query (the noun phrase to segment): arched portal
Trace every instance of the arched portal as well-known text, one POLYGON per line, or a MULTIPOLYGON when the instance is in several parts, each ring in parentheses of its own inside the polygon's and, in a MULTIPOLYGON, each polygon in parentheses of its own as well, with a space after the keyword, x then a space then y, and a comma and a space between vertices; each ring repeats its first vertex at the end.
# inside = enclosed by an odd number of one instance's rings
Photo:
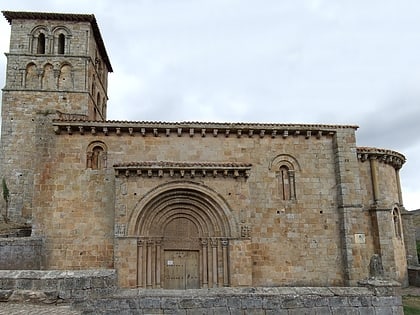
POLYGON ((139 287, 177 289, 188 289, 227 286, 229 285, 229 239, 236 235, 236 226, 233 222, 228 205, 221 196, 208 188, 192 182, 173 182, 159 187, 151 192, 138 203, 132 217, 131 224, 128 228, 130 234, 138 237, 138 258, 137 283, 139 287))

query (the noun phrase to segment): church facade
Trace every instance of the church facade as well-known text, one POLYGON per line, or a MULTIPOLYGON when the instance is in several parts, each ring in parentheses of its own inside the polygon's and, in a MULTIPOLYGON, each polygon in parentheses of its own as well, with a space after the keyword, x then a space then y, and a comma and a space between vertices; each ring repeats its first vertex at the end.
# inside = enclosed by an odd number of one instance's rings
POLYGON ((2 95, 1 172, 3 187, 2 214, 14 220, 26 220, 32 223, 32 234, 45 240, 41 268, 69 270, 108 268, 117 269, 120 287, 183 289, 249 286, 352 286, 369 277, 369 263, 374 255, 381 256, 385 277, 407 283, 407 262, 401 214, 404 210, 398 173, 405 161, 405 156, 392 150, 356 146, 356 126, 349 125, 118 121, 106 120, 108 73, 113 71, 94 15, 4 11, 3 15, 11 25, 10 49, 7 54, 6 84, 2 95))

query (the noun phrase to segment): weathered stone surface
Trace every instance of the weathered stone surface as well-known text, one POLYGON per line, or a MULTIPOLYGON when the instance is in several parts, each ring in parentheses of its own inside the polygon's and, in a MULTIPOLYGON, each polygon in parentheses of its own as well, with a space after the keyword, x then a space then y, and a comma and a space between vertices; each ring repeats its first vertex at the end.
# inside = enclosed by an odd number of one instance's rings
POLYGON ((41 263, 43 244, 41 238, 33 237, 15 237, 13 238, 0 238, 0 269, 5 270, 32 269, 41 269, 41 263))
MULTIPOLYGON (((0 263, 10 269, 13 259, 20 261, 26 257, 43 257, 24 262, 32 269, 74 270, 115 268, 118 272, 119 286, 127 288, 190 288, 308 286, 356 286, 358 281, 369 278, 369 261, 375 253, 381 252, 384 276, 405 283, 407 262, 400 213, 403 209, 398 173, 406 158, 391 150, 356 147, 356 126, 347 125, 177 122, 127 122, 106 120, 108 73, 112 69, 94 16, 5 12, 11 24, 10 50, 7 54, 6 83, 2 96, 0 171, 10 192, 8 203, 0 199, 0 211, 18 219, 33 220, 33 236, 42 238, 42 254, 37 254, 38 248, 15 250, 8 244, 2 247, 9 255, 6 261, 0 263), (167 278, 174 266, 189 266, 178 270, 179 274, 167 278), (65 37, 65 54, 58 43, 59 35, 65 37)), ((66 282, 57 286, 53 272, 38 283, 18 280, 10 284, 23 290, 32 287, 56 290, 64 297, 69 289, 73 298, 83 298, 94 292, 105 292, 107 279, 73 277, 74 283, 66 282)), ((280 301, 287 308, 305 307, 305 302, 286 292, 280 301)), ((245 311, 268 303, 258 299, 240 302, 245 311)), ((337 292, 336 304, 344 306, 347 296, 337 292)), ((243 294, 254 294, 251 289, 243 294)))
POLYGON ((264 288, 225 289, 199 290, 195 291, 189 290, 187 294, 181 291, 165 290, 139 290, 121 291, 117 293, 115 298, 110 297, 84 302, 78 302, 74 304, 76 308, 81 310, 85 309, 91 312, 97 312, 121 310, 121 311, 134 310, 139 313, 152 311, 157 314, 272 314, 346 314, 350 315, 357 314, 388 314, 400 314, 402 309, 401 298, 397 296, 377 296, 373 289, 362 288, 324 288, 328 290, 340 292, 340 295, 325 294, 324 290, 320 290, 316 288, 292 288, 296 295, 287 295, 279 288, 271 290, 269 296, 264 288), (319 290, 320 295, 313 294, 319 290))
POLYGON ((10 296, 12 295, 13 291, 14 290, 5 290, 1 289, 0 292, 0 302, 4 302, 8 301, 10 296))

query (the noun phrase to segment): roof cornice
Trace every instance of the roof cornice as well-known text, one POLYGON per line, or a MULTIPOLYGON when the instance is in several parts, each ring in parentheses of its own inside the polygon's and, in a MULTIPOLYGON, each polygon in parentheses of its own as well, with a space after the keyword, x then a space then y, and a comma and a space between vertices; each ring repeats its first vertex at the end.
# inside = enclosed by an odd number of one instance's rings
POLYGON ((310 124, 285 124, 263 123, 228 123, 206 122, 153 122, 145 121, 141 122, 131 121, 87 121, 82 119, 74 120, 65 120, 57 119, 53 121, 54 130, 56 134, 90 134, 119 135, 128 134, 131 136, 138 135, 169 136, 173 134, 180 136, 187 134, 191 137, 197 135, 202 137, 211 136, 224 136, 249 137, 258 136, 262 138, 266 136, 287 138, 289 136, 304 136, 307 138, 314 136, 318 138, 322 136, 332 136, 340 129, 351 129, 356 130, 358 126, 334 125, 310 124))
POLYGON ((165 176, 174 177, 179 177, 183 178, 188 176, 192 178, 196 177, 227 177, 236 178, 240 177, 249 178, 252 164, 248 163, 226 162, 193 162, 153 161, 143 161, 141 162, 137 162, 121 163, 113 165, 117 177, 123 175, 127 177, 132 176, 161 177, 165 176))
POLYGON ((406 159, 404 155, 398 152, 391 150, 372 147, 357 147, 357 154, 358 158, 361 162, 365 162, 367 160, 375 159, 381 162, 392 165, 397 170, 401 168, 406 161, 406 159))

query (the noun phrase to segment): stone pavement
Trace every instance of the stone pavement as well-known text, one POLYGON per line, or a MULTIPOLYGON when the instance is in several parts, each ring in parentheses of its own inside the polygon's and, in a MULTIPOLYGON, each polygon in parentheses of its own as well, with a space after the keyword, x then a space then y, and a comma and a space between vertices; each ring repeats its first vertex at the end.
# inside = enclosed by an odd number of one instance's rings
POLYGON ((20 303, 0 302, 0 315, 79 315, 82 313, 71 309, 70 305, 58 305, 60 306, 52 305, 45 305, 24 303, 20 303))

